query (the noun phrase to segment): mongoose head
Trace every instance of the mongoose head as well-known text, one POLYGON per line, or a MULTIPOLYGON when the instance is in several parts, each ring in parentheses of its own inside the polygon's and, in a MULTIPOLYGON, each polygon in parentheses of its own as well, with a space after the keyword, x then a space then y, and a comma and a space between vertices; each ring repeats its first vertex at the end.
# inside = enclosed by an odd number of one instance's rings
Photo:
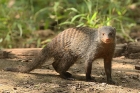
POLYGON ((111 43, 115 43, 116 29, 110 26, 102 26, 104 27, 100 27, 98 30, 100 38, 100 39, 102 42, 107 44, 111 43))

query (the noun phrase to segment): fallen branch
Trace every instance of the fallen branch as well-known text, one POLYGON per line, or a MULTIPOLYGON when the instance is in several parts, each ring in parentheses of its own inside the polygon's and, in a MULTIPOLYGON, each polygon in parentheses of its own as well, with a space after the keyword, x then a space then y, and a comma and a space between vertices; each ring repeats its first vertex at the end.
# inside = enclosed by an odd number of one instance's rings
POLYGON ((2 59, 6 58, 15 59, 15 58, 20 59, 32 59, 35 55, 36 54, 43 48, 17 48, 15 49, 6 49, 0 50, 0 58, 4 58, 2 59))
MULTIPOLYGON (((1 60, 3 57, 3 59, 5 58, 16 59, 14 58, 18 59, 22 59, 20 60, 25 59, 23 60, 32 59, 35 55, 36 54, 43 48, 18 48, 16 49, 6 49, 0 50, 0 56, 1 60)), ((115 50, 114 57, 124 56, 130 58, 140 58, 140 43, 130 43, 126 44, 117 44, 115 50)))

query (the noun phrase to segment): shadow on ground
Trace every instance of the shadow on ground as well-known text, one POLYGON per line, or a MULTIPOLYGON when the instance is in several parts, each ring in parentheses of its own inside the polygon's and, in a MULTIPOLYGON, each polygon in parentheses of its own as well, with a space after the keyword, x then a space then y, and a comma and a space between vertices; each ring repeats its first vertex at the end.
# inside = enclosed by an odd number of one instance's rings
POLYGON ((69 71, 69 72, 73 74, 72 78, 68 80, 62 79, 60 78, 58 73, 55 72, 51 65, 51 63, 47 63, 47 62, 40 68, 33 71, 28 74, 27 73, 7 72, 2 70, 3 68, 8 67, 13 67, 19 65, 26 64, 26 62, 20 62, 16 60, 14 60, 0 59, 0 70, 1 68, 0 75, 0 92, 11 92, 9 93, 15 92, 26 93, 24 92, 34 93, 32 92, 44 93, 42 92, 49 93, 81 93, 79 92, 86 93, 91 93, 89 92, 96 93, 139 93, 140 91, 140 71, 134 69, 134 66, 140 62, 140 60, 139 59, 131 60, 133 59, 119 58, 115 58, 113 59, 112 70, 112 76, 113 80, 117 83, 114 85, 110 85, 106 84, 106 77, 103 66, 103 60, 97 60, 97 61, 93 63, 92 73, 92 77, 94 80, 94 76, 96 81, 97 82, 86 82, 85 79, 85 73, 84 63, 82 62, 78 62, 71 67, 69 71))

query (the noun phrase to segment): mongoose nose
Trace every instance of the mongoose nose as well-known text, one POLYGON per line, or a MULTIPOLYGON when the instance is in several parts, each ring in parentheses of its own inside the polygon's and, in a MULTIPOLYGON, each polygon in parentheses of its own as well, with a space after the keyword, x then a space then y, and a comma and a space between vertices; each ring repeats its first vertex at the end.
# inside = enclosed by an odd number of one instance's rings
POLYGON ((112 40, 108 38, 104 41, 107 43, 110 43, 111 41, 112 40))
POLYGON ((108 39, 107 37, 106 41, 110 41, 109 37, 108 39))

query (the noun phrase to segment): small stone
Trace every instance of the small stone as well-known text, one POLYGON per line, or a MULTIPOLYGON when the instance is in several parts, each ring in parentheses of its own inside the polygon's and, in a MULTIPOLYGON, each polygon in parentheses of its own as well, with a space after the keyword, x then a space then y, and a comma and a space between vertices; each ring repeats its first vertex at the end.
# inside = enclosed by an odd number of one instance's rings
POLYGON ((125 83, 127 81, 122 81, 122 83, 125 83))
POLYGON ((138 79, 138 76, 136 75, 137 76, 133 76, 133 79, 138 79))
POLYGON ((135 68, 136 70, 140 70, 140 65, 136 65, 135 68))
POLYGON ((72 88, 70 89, 76 90, 76 86, 72 86, 72 88))
POLYGON ((104 86, 107 84, 105 83, 100 84, 103 86, 104 86))
POLYGON ((15 87, 12 89, 17 90, 17 88, 15 87))
POLYGON ((10 91, 6 90, 5 90, 1 93, 10 93, 10 91))

